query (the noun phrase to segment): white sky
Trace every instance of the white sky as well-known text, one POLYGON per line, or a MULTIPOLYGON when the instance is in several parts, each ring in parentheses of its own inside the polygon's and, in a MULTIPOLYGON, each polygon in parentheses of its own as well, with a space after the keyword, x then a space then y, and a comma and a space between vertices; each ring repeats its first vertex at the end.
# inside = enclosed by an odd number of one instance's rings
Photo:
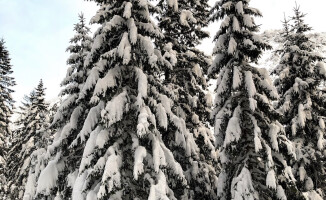
MULTIPOLYGON (((60 82, 64 77, 67 69, 66 62, 68 55, 65 50, 68 46, 69 39, 74 35, 73 26, 78 20, 78 13, 83 12, 88 20, 94 15, 97 9, 95 3, 81 0, 0 0, 0 37, 4 37, 7 47, 10 52, 14 72, 14 76, 18 84, 15 88, 14 97, 19 103, 24 94, 28 94, 38 83, 42 77, 47 88, 46 94, 48 99, 56 98, 60 90, 60 82)), ((257 24, 262 24, 261 30, 276 29, 280 29, 284 12, 288 16, 292 15, 292 9, 295 4, 295 0, 251 0, 251 6, 260 9, 265 17, 256 20, 257 24)), ((326 32, 326 11, 326 0, 296 0, 303 12, 308 14, 305 21, 317 32, 326 32)), ((213 47, 212 40, 207 38, 199 48, 203 50, 207 53, 210 53, 213 47)), ((219 28, 217 24, 211 24, 208 29, 213 36, 219 28)), ((213 4, 217 0, 209 0, 213 4)))

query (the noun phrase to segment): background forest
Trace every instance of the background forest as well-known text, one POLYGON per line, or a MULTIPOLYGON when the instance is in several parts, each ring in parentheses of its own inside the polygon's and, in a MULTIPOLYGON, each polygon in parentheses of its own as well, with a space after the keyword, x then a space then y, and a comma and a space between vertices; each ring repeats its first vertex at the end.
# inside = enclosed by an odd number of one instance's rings
POLYGON ((207 199, 236 200, 277 199, 281 200, 294 199, 321 200, 326 198, 325 138, 326 98, 325 89, 326 69, 325 65, 326 33, 315 33, 305 19, 304 9, 295 4, 290 16, 278 16, 284 29, 260 32, 260 25, 254 21, 264 14, 252 7, 249 0, 218 0, 211 7, 208 0, 162 0, 153 2, 148 0, 93 0, 99 7, 89 23, 97 27, 93 34, 83 14, 79 14, 79 21, 72 27, 74 31, 66 50, 70 55, 67 61, 68 69, 60 84, 61 92, 55 100, 46 100, 46 87, 41 79, 36 87, 26 95, 20 104, 13 96, 15 83, 10 55, 3 38, 0 42, 0 199, 48 199, 52 200, 141 199, 157 200, 166 199, 207 199), (212 35, 215 48, 203 51, 198 47, 212 35), (213 31, 207 29, 210 23, 215 23, 213 31))

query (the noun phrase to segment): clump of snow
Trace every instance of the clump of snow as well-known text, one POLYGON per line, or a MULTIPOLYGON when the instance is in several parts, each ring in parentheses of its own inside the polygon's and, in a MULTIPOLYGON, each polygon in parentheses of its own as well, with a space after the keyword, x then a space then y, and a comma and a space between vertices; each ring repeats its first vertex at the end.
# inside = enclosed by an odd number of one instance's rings
POLYGON ((131 2, 127 2, 125 5, 124 14, 123 12, 123 17, 124 17, 128 19, 131 17, 131 13, 132 3, 131 2))
POLYGON ((231 37, 229 43, 228 49, 228 53, 232 55, 233 54, 234 54, 237 48, 237 43, 233 37, 231 37))
POLYGON ((314 189, 314 184, 311 178, 309 177, 308 177, 305 182, 305 189, 308 191, 310 191, 314 189))
POLYGON ((251 117, 251 120, 254 126, 254 138, 255 152, 257 152, 257 153, 262 149, 262 145, 260 137, 261 133, 261 129, 259 127, 257 123, 257 121, 253 116, 249 116, 251 117))
POLYGON ((304 192, 303 195, 304 196, 306 200, 323 200, 323 198, 314 190, 306 192, 304 192))
POLYGON ((123 57, 123 64, 125 65, 129 64, 131 57, 131 46, 128 38, 128 34, 129 33, 125 32, 122 37, 122 38, 118 47, 118 54, 122 59, 123 57))
POLYGON ((33 197, 36 191, 35 189, 36 183, 36 178, 34 173, 30 173, 27 180, 25 187, 25 191, 24 195, 23 200, 32 200, 33 197))
POLYGON ((164 63, 170 68, 168 69, 173 69, 173 68, 177 63, 177 57, 176 52, 171 48, 173 47, 172 43, 169 43, 165 45, 164 48, 165 54, 164 52, 163 58, 166 62, 164 63))
POLYGON ((228 16, 226 16, 222 22, 220 26, 221 30, 222 29, 229 26, 230 22, 230 17, 228 16))
POLYGON ((78 175, 78 170, 77 170, 73 172, 69 174, 68 173, 67 179, 67 183, 69 187, 73 188, 74 185, 78 175))
POLYGON ((229 120, 225 136, 224 144, 224 148, 225 147, 232 142, 237 141, 239 140, 241 135, 240 120, 240 115, 241 109, 239 105, 234 111, 232 118, 229 120))
POLYGON ((223 8, 226 10, 230 10, 231 7, 233 2, 231 1, 229 1, 225 3, 222 5, 222 9, 223 8))
POLYGON ((142 137, 143 136, 148 132, 149 123, 147 119, 149 118, 149 115, 147 111, 146 107, 142 107, 138 116, 138 120, 137 131, 138 136, 142 137))
POLYGON ((134 173, 133 171, 134 179, 137 180, 138 180, 138 175, 143 173, 144 171, 143 165, 143 161, 147 154, 147 152, 145 148, 141 146, 138 146, 136 150, 135 149, 134 158, 134 173))
POLYGON ((253 20, 251 16, 249 14, 245 14, 244 13, 243 18, 244 25, 250 28, 254 26, 253 20))
POLYGON ((154 48, 153 44, 150 38, 148 37, 139 36, 140 38, 140 40, 142 47, 147 54, 149 58, 149 60, 148 61, 151 66, 155 66, 156 63, 158 59, 159 58, 155 55, 154 48))
POLYGON ((287 196, 286 198, 285 192, 282 186, 280 185, 278 185, 277 190, 277 196, 278 200, 287 200, 287 196))
POLYGON ((208 107, 212 107, 213 105, 213 98, 210 92, 208 92, 205 96, 205 100, 206 104, 208 107))
POLYGON ((97 82, 99 78, 99 76, 100 70, 96 67, 94 67, 91 71, 87 78, 86 82, 83 87, 82 90, 79 95, 79 99, 83 99, 87 93, 97 82))
POLYGON ((319 125, 321 129, 325 129, 325 123, 323 118, 320 118, 319 121, 319 125))
POLYGON ((234 66, 233 73, 233 83, 232 85, 233 89, 238 89, 240 87, 242 80, 242 75, 237 66, 234 66))
POLYGON ((195 124, 199 124, 200 120, 199 121, 199 116, 197 114, 193 114, 192 117, 192 122, 195 124))
POLYGON ((256 89, 252 75, 253 74, 249 71, 246 71, 245 74, 245 84, 248 92, 248 96, 251 98, 253 98, 256 93, 256 89))
POLYGON ((117 85, 116 78, 120 77, 121 75, 120 67, 115 67, 111 69, 107 72, 107 73, 105 77, 98 80, 95 87, 93 96, 98 96, 101 94, 105 94, 107 90, 107 89, 115 87, 117 85))
POLYGON ((87 194, 86 200, 93 200, 97 199, 97 192, 93 190, 91 191, 87 194))
POLYGON ((171 99, 169 99, 166 95, 162 95, 162 93, 159 97, 159 98, 161 102, 161 103, 166 111, 167 114, 170 114, 172 112, 171 109, 172 103, 171 99))
POLYGON ((279 97, 278 93, 275 87, 274 86, 269 74, 269 72, 264 68, 258 68, 258 70, 259 74, 263 77, 259 80, 259 83, 266 91, 267 89, 266 93, 270 96, 275 99, 278 99, 279 97))
POLYGON ((148 88, 147 90, 148 84, 147 77, 141 69, 137 68, 136 67, 136 71, 138 82, 138 89, 139 93, 143 96, 142 97, 146 98, 147 96, 147 92, 148 88))
POLYGON ((158 120, 158 124, 161 125, 159 126, 164 128, 167 129, 168 124, 168 120, 166 111, 162 104, 160 103, 158 105, 157 103, 156 111, 157 118, 158 120))
POLYGON ((214 103, 216 105, 220 105, 218 104, 222 103, 222 98, 220 98, 221 94, 223 94, 228 87, 229 75, 230 70, 227 68, 223 71, 222 71, 217 81, 218 88, 217 88, 215 96, 214 103))
POLYGON ((109 133, 107 129, 102 129, 104 130, 101 130, 97 136, 96 141, 96 146, 101 149, 104 148, 105 143, 108 141, 109 137, 109 133))
POLYGON ((168 6, 174 9, 175 12, 179 11, 178 10, 178 0, 168 0, 168 6))
POLYGON ((298 116, 297 120, 299 125, 301 126, 299 127, 304 127, 305 125, 306 119, 306 115, 305 113, 303 104, 299 104, 298 111, 298 116))
POLYGON ((301 166, 300 168, 299 166, 299 175, 300 181, 304 181, 306 177, 306 171, 304 167, 305 166, 301 166))
POLYGON ((98 126, 95 130, 91 132, 90 136, 88 139, 84 148, 82 159, 80 164, 79 171, 80 173, 85 170, 92 160, 93 159, 93 155, 90 155, 94 152, 96 145, 96 140, 98 135, 101 130, 102 129, 98 126))
POLYGON ((269 127, 269 135, 271 143, 273 149, 278 152, 279 150, 279 145, 277 139, 278 134, 281 130, 281 128, 278 124, 272 123, 269 127))
MULTIPOLYGON (((102 180, 103 184, 106 180, 108 183, 108 193, 110 193, 113 189, 115 187, 120 187, 121 185, 121 180, 120 182, 121 177, 120 170, 122 164, 122 160, 120 156, 115 153, 113 149, 111 151, 112 154, 109 156, 105 166, 105 169, 102 178, 102 180)), ((98 195, 98 198, 102 197, 101 196, 98 195)))
POLYGON ((324 136, 324 132, 322 130, 318 130, 318 133, 317 138, 318 136, 317 146, 320 151, 324 149, 324 145, 325 141, 324 136))
POLYGON ((222 164, 228 163, 229 162, 229 158, 225 151, 225 149, 224 149, 220 152, 219 153, 219 158, 222 164))
POLYGON ((197 77, 202 77, 202 71, 199 64, 195 64, 192 70, 197 77))
POLYGON ((249 98, 249 105, 251 110, 254 111, 256 110, 257 106, 257 101, 253 98, 249 98))
POLYGON ((154 168, 155 172, 159 172, 160 165, 161 166, 166 166, 166 162, 165 158, 164 153, 158 141, 155 139, 153 142, 152 148, 153 154, 153 160, 154 168))
POLYGON ((168 191, 168 186, 166 178, 163 172, 161 170, 158 174, 157 180, 157 184, 152 183, 150 190, 150 191, 149 195, 148 200, 159 200, 157 199, 164 200, 169 200, 170 198, 169 199, 167 195, 168 191))
POLYGON ((82 141, 85 141, 87 136, 89 135, 99 121, 100 115, 100 113, 104 106, 104 102, 101 101, 98 105, 90 109, 90 110, 84 123, 83 127, 78 136, 80 137, 82 141))
POLYGON ((219 175, 217 185, 217 196, 219 196, 219 197, 223 195, 225 191, 224 188, 225 190, 227 175, 225 172, 226 171, 222 171, 219 175))
POLYGON ((233 31, 236 32, 240 32, 241 28, 240 27, 239 22, 236 16, 234 16, 233 19, 233 31))
POLYGON ((123 92, 116 96, 110 101, 107 103, 105 108, 101 113, 102 119, 106 119, 107 128, 108 127, 109 127, 113 124, 121 120, 123 116, 123 113, 129 110, 129 106, 127 105, 128 101, 128 98, 127 91, 123 91, 123 92))
POLYGON ((129 36, 131 44, 136 44, 138 36, 138 30, 135 24, 135 22, 133 18, 129 19, 128 19, 127 23, 129 31, 129 36))
POLYGON ((324 63, 322 62, 318 62, 316 66, 319 70, 319 73, 322 75, 326 76, 326 68, 324 63))
POLYGON ((244 2, 240 1, 236 4, 236 10, 239 15, 243 15, 244 13, 243 7, 243 3, 244 2))
POLYGON ((249 170, 245 167, 243 167, 241 172, 237 177, 232 180, 231 187, 231 191, 232 199, 234 199, 238 200, 243 199, 244 196, 246 196, 246 199, 259 199, 257 193, 254 188, 253 185, 251 175, 249 170))
POLYGON ((37 184, 37 190, 36 188, 37 193, 41 193, 49 195, 51 191, 52 188, 56 186, 58 178, 57 160, 53 160, 49 162, 45 169, 41 171, 37 184))
POLYGON ((270 187, 271 188, 276 189, 276 181, 275 174, 274 170, 270 170, 267 175, 266 182, 266 186, 270 187))
POLYGON ((190 26, 188 22, 189 21, 193 23, 196 23, 197 21, 195 17, 194 19, 193 13, 191 11, 187 10, 182 10, 180 16, 180 23, 185 26, 189 27, 190 26))
POLYGON ((295 182, 296 180, 294 177, 293 172, 292 174, 292 170, 290 166, 286 166, 288 167, 285 167, 284 172, 285 176, 287 179, 292 181, 295 182))
POLYGON ((87 176, 87 172, 83 172, 83 173, 78 175, 75 181, 74 186, 72 192, 72 200, 78 200, 85 199, 85 194, 83 193, 83 189, 85 181, 87 176))

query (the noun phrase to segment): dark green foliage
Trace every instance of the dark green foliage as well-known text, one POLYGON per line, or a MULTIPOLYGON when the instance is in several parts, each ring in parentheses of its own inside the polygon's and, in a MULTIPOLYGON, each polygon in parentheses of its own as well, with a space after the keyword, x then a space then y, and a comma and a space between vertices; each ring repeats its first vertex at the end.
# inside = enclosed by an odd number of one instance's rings
POLYGON ((5 42, 2 38, 0 41, 0 198, 7 198, 3 195, 5 195, 7 188, 6 177, 5 177, 7 157, 8 145, 8 140, 11 135, 11 131, 9 126, 10 122, 10 118, 13 113, 13 107, 14 101, 11 95, 13 92, 12 87, 16 85, 14 78, 10 75, 14 72, 12 70, 12 66, 10 63, 11 60, 9 56, 9 53, 5 46, 5 42))
POLYGON ((266 43, 256 34, 260 28, 255 23, 253 17, 262 15, 259 10, 250 7, 248 0, 219 0, 211 11, 211 20, 221 20, 221 26, 215 37, 216 44, 214 50, 215 59, 209 71, 211 77, 218 77, 216 90, 215 107, 212 113, 216 139, 216 145, 220 152, 220 161, 222 165, 222 170, 219 176, 217 194, 219 199, 225 200, 230 199, 285 199, 283 183, 294 184, 291 168, 288 167, 284 157, 294 154, 291 150, 291 142, 287 139, 282 126, 277 120, 279 116, 272 106, 272 101, 279 99, 276 89, 272 84, 267 70, 263 68, 257 68, 253 64, 257 62, 265 49, 270 49, 270 46, 266 43))
POLYGON ((184 148, 180 147, 176 142, 175 134, 177 127, 169 127, 165 134, 163 139, 173 153, 176 159, 187 173, 190 173, 192 168, 198 167, 198 173, 188 174, 189 193, 187 198, 192 199, 212 199, 216 198, 216 183, 217 159, 214 146, 214 137, 208 127, 209 115, 212 106, 211 97, 207 90, 206 76, 208 68, 212 59, 196 48, 202 40, 210 36, 202 29, 208 26, 209 10, 208 0, 175 1, 172 5, 170 1, 162 0, 157 4, 161 11, 157 18, 159 22, 159 26, 164 34, 164 38, 157 38, 156 44, 162 51, 162 55, 172 63, 172 66, 167 65, 164 69, 164 84, 173 89, 174 95, 174 107, 177 111, 179 116, 183 118, 186 123, 186 126, 195 139, 200 152, 199 158, 193 155, 188 158, 184 148))
MULTIPOLYGON (((56 159, 65 164, 57 181, 57 187, 52 189, 49 194, 44 194, 40 191, 36 197, 39 198, 46 198, 46 196, 55 195, 59 192, 62 199, 68 199, 71 195, 72 191, 72 187, 67 184, 67 179, 68 175, 74 173, 74 171, 80 163, 82 156, 81 147, 69 148, 76 136, 81 130, 83 125, 82 123, 85 119, 89 111, 88 104, 89 106, 90 95, 79 98, 79 94, 86 81, 89 70, 83 66, 89 52, 93 41, 89 35, 90 33, 90 28, 86 26, 84 15, 80 14, 78 23, 74 25, 75 36, 70 41, 70 45, 66 50, 71 54, 66 63, 69 65, 66 76, 61 84, 63 88, 60 94, 62 101, 58 107, 56 108, 51 121, 51 128, 55 129, 56 131, 53 142, 47 146, 47 153, 36 155, 34 159, 43 161, 42 162, 38 161, 34 170, 30 171, 30 176, 35 182, 39 178, 41 171, 45 168, 48 163, 48 160, 44 160, 44 157, 61 156, 56 159), (59 135, 68 134, 63 137, 59 139, 59 135)), ((34 191, 26 191, 25 193, 31 196, 35 196, 34 191)))
POLYGON ((8 178, 8 186, 10 189, 9 195, 11 199, 20 199, 23 197, 24 189, 31 164, 31 155, 35 150, 43 148, 48 144, 49 134, 47 131, 49 125, 48 118, 48 105, 45 101, 45 89, 41 80, 36 88, 32 91, 30 95, 25 97, 20 110, 20 117, 16 123, 17 129, 13 133, 10 150, 8 153, 8 161, 7 166, 8 168, 6 174, 8 178))
POLYGON ((294 16, 290 19, 293 23, 290 28, 285 27, 284 43, 283 50, 279 51, 282 57, 280 63, 273 72, 277 77, 275 84, 282 95, 277 106, 278 110, 282 115, 282 122, 285 127, 286 132, 293 143, 293 147, 296 153, 296 155, 290 159, 290 164, 293 169, 294 175, 297 181, 297 187, 301 196, 306 195, 313 199, 324 197, 323 191, 326 185, 325 158, 325 129, 324 120, 326 116, 325 103, 325 93, 321 86, 325 81, 326 75, 326 69, 323 62, 324 57, 315 51, 316 45, 310 39, 307 33, 313 29, 303 21, 305 16, 301 11, 297 5, 294 9, 294 16))

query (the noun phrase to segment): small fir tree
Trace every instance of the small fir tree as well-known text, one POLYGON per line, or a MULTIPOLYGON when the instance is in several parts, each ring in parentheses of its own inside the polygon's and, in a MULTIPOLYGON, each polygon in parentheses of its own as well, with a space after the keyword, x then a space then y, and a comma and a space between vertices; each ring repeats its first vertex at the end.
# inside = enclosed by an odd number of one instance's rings
POLYGON ((14 132, 13 136, 12 145, 8 154, 8 170, 7 168, 8 185, 10 189, 8 196, 12 199, 22 199, 24 192, 24 187, 26 183, 29 169, 31 162, 30 157, 33 151, 40 148, 44 148, 47 144, 49 136, 45 131, 48 126, 48 122, 47 118, 48 112, 47 108, 48 106, 45 102, 44 95, 45 97, 45 90, 42 80, 40 82, 33 92, 29 96, 25 98, 25 102, 23 104, 21 112, 22 116, 20 118, 18 122, 18 128, 14 132))
MULTIPOLYGON (((29 94, 31 95, 25 95, 22 102, 17 111, 15 111, 18 115, 18 117, 14 122, 16 128, 13 131, 12 136, 10 140, 10 150, 8 154, 10 157, 8 165, 12 165, 19 162, 20 157, 19 159, 18 153, 19 155, 21 150, 16 148, 20 146, 15 147, 20 141, 24 137, 23 133, 25 128, 25 121, 28 115, 28 113, 31 109, 30 110, 33 98, 34 99, 35 95, 35 91, 34 90, 29 94)), ((11 179, 8 180, 8 184, 10 187, 10 193, 8 196, 12 199, 18 199, 19 197, 19 192, 24 188, 14 183, 16 175, 12 176, 13 175, 10 175, 11 179)))
POLYGON ((211 21, 221 20, 221 26, 215 37, 216 44, 214 50, 215 59, 208 73, 212 76, 218 75, 215 102, 215 107, 212 113, 217 147, 220 151, 220 161, 222 165, 222 170, 219 176, 217 193, 218 199, 232 199, 236 200, 245 199, 286 199, 284 184, 293 184, 294 180, 291 169, 287 164, 285 156, 293 155, 292 145, 285 135, 282 125, 277 121, 278 115, 273 108, 272 101, 277 100, 278 95, 266 69, 253 66, 261 55, 263 50, 271 48, 254 32, 258 32, 259 26, 255 24, 253 17, 261 15, 260 11, 249 6, 249 0, 219 0, 212 9, 211 21))
POLYGON ((292 18, 293 24, 289 34, 286 39, 283 49, 280 63, 273 72, 278 77, 275 81, 277 88, 282 96, 277 106, 278 110, 283 115, 282 123, 284 124, 286 132, 292 141, 296 153, 294 158, 291 159, 291 163, 301 197, 304 196, 308 199, 321 199, 325 198, 323 191, 326 185, 325 158, 325 128, 324 121, 326 116, 325 109, 325 94, 323 90, 320 86, 325 81, 326 75, 326 69, 323 62, 324 57, 315 51, 316 45, 309 38, 307 34, 311 29, 304 21, 305 14, 301 12, 297 5, 294 9, 294 15, 292 18))
POLYGON ((79 22, 74 26, 74 30, 76 33, 70 41, 71 45, 66 50, 71 54, 67 61, 70 66, 67 71, 67 74, 61 84, 63 88, 60 94, 61 98, 63 99, 52 119, 50 128, 55 131, 53 142, 45 149, 39 149, 33 153, 31 159, 34 164, 29 173, 28 182, 25 188, 24 198, 27 200, 34 199, 47 198, 45 196, 52 194, 56 195, 57 192, 61 194, 62 199, 70 199, 72 192, 72 186, 66 180, 74 174, 76 169, 80 164, 83 153, 80 147, 69 148, 71 144, 81 130, 84 121, 89 111, 88 103, 91 97, 84 96, 80 98, 78 97, 82 95, 82 89, 86 83, 87 75, 91 69, 84 67, 84 62, 91 48, 92 40, 89 35, 90 31, 90 28, 86 26, 83 14, 79 14, 79 22), (51 165, 51 159, 55 159, 60 166, 60 176, 56 177, 57 179, 53 180, 53 176, 58 175, 56 170, 45 172, 49 168, 45 168, 47 165, 51 165), (38 180, 42 171, 48 175, 46 178, 52 185, 46 185, 38 180), (54 181, 59 187, 55 190, 46 190, 44 196, 41 190, 45 187, 50 189, 50 186, 54 187, 54 181))

